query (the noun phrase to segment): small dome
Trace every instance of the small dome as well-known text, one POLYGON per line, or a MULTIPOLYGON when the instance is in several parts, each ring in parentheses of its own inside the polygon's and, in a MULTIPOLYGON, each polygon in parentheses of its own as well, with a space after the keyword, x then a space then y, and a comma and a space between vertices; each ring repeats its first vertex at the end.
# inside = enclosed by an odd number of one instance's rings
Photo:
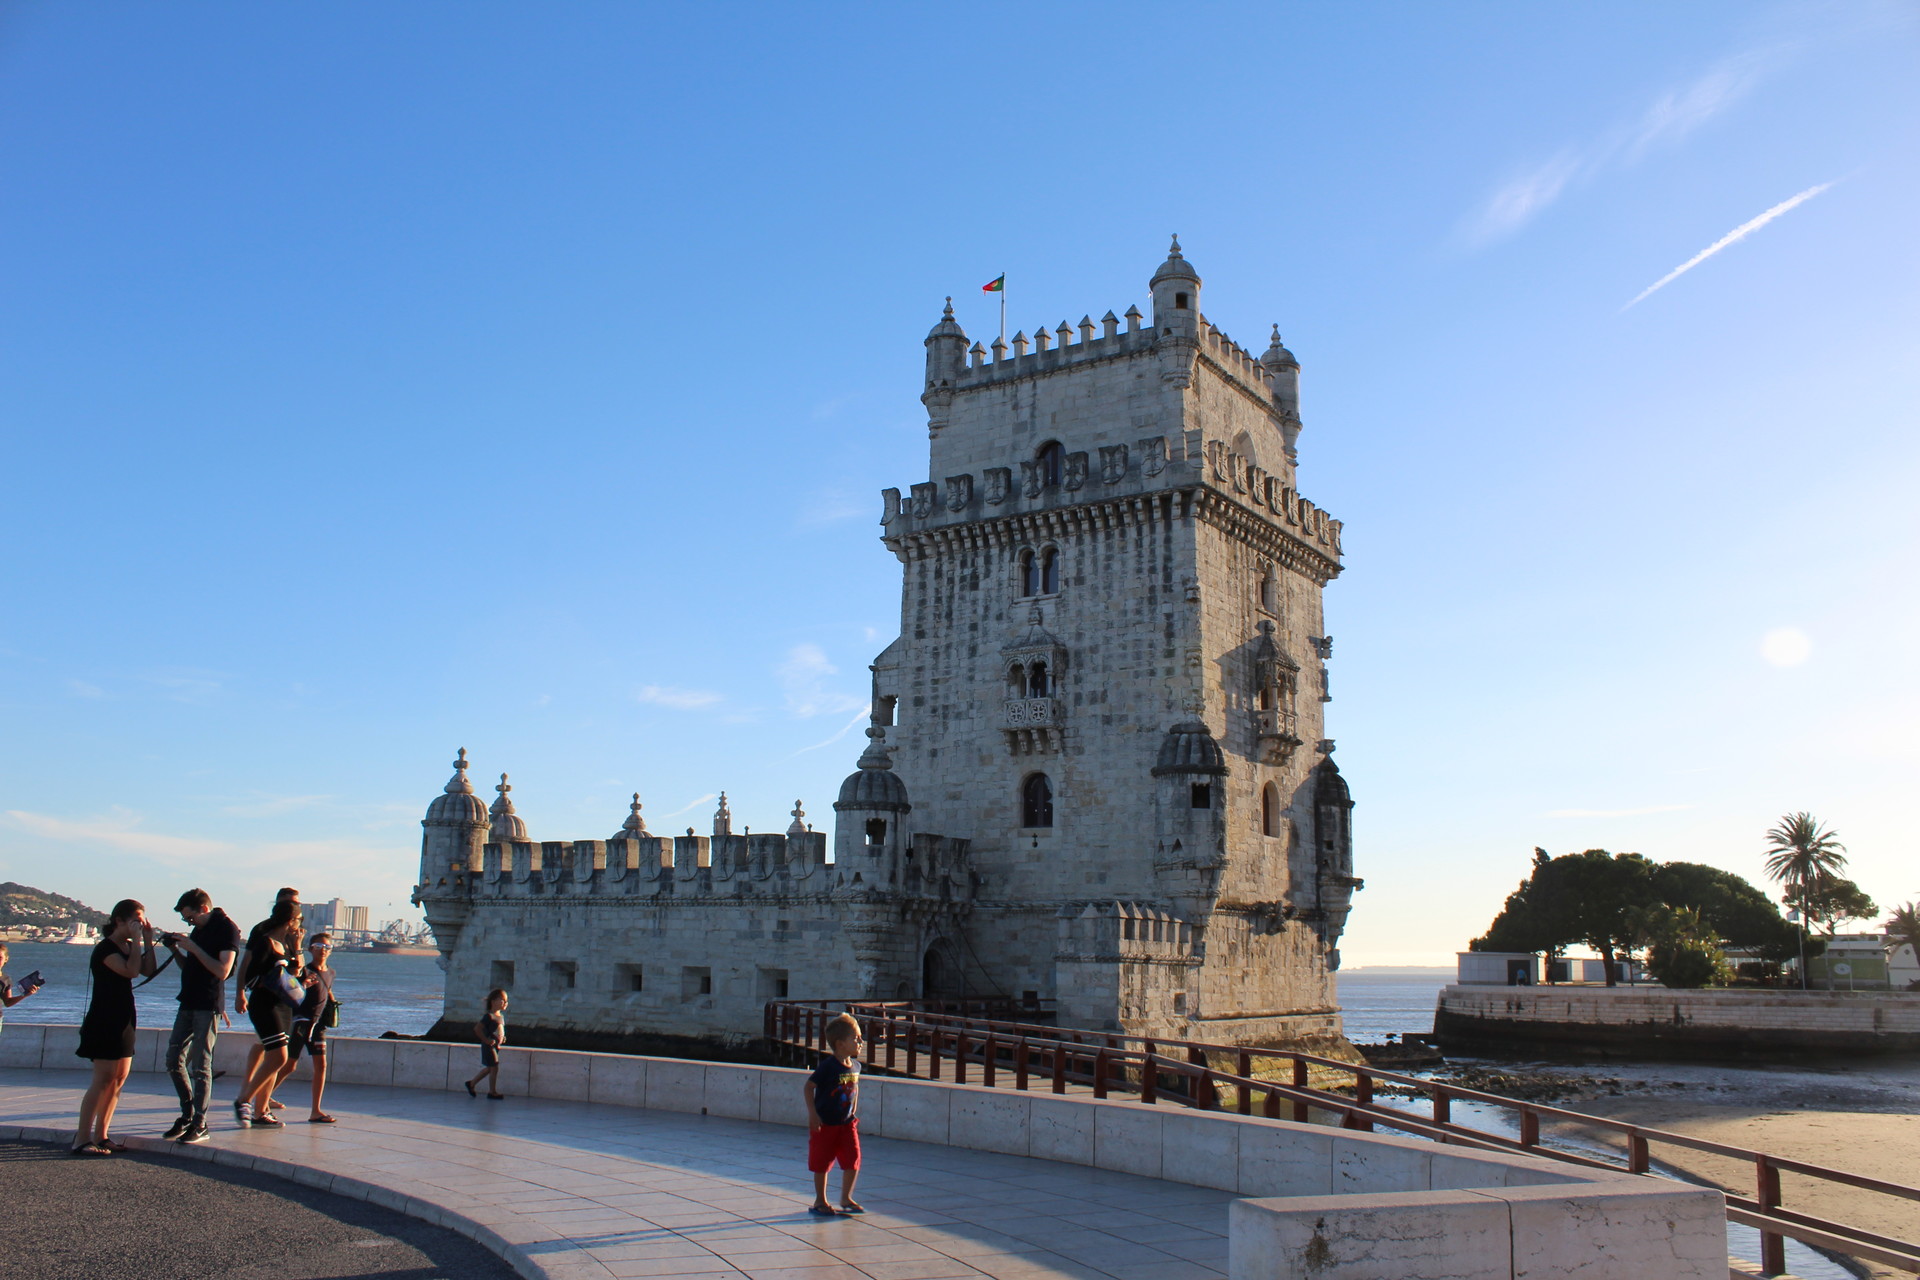
POLYGON ((430 805, 424 821, 436 824, 469 824, 485 827, 490 819, 486 807, 474 793, 466 772, 469 767, 465 750, 461 748, 454 766, 455 773, 440 795, 430 805))
POLYGON ((517 814, 508 794, 512 789, 508 782, 508 774, 502 773, 497 788, 498 798, 489 811, 490 827, 488 839, 494 843, 525 842, 529 840, 526 824, 517 814))
POLYGON ((1282 343, 1277 324, 1273 328, 1270 346, 1261 358, 1261 363, 1270 370, 1292 369, 1297 371, 1299 367, 1296 357, 1282 343))
POLYGON ((1156 763, 1151 772, 1155 776, 1174 774, 1198 774, 1224 776, 1229 772, 1223 753, 1206 725, 1198 720, 1179 724, 1170 729, 1162 743, 1156 763))
POLYGON ((951 297, 948 297, 942 319, 930 330, 927 341, 945 337, 956 337, 964 342, 966 334, 955 318, 951 297))
POLYGON ((1156 271, 1149 282, 1150 289, 1166 279, 1185 279, 1199 286, 1200 279, 1195 271, 1182 255, 1177 235, 1172 238, 1172 243, 1168 258, 1156 271))
POLYGON ((1316 806, 1332 805, 1348 809, 1353 807, 1348 785, 1330 755, 1315 768, 1315 781, 1314 800, 1316 806))
POLYGON ((871 743, 858 761, 858 769, 844 781, 834 805, 835 810, 883 810, 903 813, 912 809, 905 784, 891 769, 888 750, 884 744, 884 729, 876 725, 866 730, 871 743))
POLYGON ((615 833, 610 839, 615 840, 643 837, 649 834, 645 825, 639 793, 632 794, 629 814, 623 823, 621 830, 615 833))

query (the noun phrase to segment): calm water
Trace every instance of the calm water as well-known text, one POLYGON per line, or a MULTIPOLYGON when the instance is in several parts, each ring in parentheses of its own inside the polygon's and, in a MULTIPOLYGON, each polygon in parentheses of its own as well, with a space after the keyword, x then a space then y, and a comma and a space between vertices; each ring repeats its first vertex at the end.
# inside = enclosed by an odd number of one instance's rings
POLYGON ((1363 1043, 1382 1043, 1388 1034, 1428 1033, 1432 1031, 1438 992, 1454 978, 1453 968, 1432 969, 1344 970, 1338 974, 1338 990, 1344 1016, 1345 1033, 1350 1040, 1363 1043))
MULTIPOLYGON (((334 956, 335 993, 342 1005, 339 1035, 375 1037, 388 1030, 415 1035, 428 1031, 439 1016, 442 996, 442 975, 435 957, 345 953, 334 956)), ((46 985, 36 994, 5 1013, 8 1022, 78 1024, 85 1010, 89 985, 87 965, 91 947, 61 944, 11 943, 6 975, 15 983, 37 968, 47 980, 46 985)), ((147 1027, 171 1026, 176 1011, 179 983, 177 963, 135 992, 139 1025, 147 1027)), ((230 1007, 232 983, 227 983, 230 1007)))

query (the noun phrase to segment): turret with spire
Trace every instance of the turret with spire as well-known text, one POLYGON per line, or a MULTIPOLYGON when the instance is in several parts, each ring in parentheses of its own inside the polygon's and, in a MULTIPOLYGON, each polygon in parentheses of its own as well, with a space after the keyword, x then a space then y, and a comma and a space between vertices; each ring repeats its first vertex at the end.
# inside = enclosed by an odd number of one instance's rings
POLYGON ((722 791, 719 796, 718 806, 713 817, 712 833, 715 838, 731 836, 731 814, 726 793, 722 791))
POLYGON ((930 434, 937 434, 947 423, 956 384, 967 367, 967 336, 955 318, 951 297, 948 296, 943 315, 926 337, 926 386, 921 398, 928 411, 930 434))
POLYGON ((513 789, 508 781, 508 775, 503 772, 495 789, 499 796, 489 810, 490 827, 487 842, 504 844, 529 841, 529 836, 525 822, 518 816, 508 793, 513 789))

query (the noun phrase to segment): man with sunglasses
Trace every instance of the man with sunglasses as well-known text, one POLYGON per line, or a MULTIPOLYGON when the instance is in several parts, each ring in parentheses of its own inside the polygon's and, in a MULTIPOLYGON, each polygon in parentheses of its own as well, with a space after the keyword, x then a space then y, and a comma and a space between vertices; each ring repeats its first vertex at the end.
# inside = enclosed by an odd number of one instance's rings
POLYGON ((206 1121, 212 1086, 214 1049, 224 998, 224 981, 231 974, 242 939, 237 925, 221 910, 213 906, 206 890, 193 888, 180 897, 175 909, 192 931, 186 934, 168 933, 161 936, 178 961, 181 974, 180 1004, 168 1046, 165 1066, 180 1098, 182 1113, 165 1134, 165 1139, 192 1144, 205 1143, 210 1137, 206 1121))

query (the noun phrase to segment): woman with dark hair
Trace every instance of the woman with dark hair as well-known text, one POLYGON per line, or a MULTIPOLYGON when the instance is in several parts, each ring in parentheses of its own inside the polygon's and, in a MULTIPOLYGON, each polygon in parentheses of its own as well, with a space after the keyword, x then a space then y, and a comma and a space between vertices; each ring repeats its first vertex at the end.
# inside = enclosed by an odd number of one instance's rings
POLYGON ((131 980, 136 976, 155 974, 154 932, 140 902, 128 899, 115 904, 101 941, 94 947, 89 964, 91 988, 88 1006, 82 1021, 77 1055, 92 1060, 92 1078, 82 1101, 73 1149, 75 1155, 102 1156, 126 1149, 108 1138, 108 1128, 130 1068, 135 1048, 136 1011, 131 980))
POLYGON ((288 1000, 289 992, 303 992, 294 976, 300 971, 299 948, 302 920, 299 902, 284 899, 276 903, 268 919, 254 928, 247 944, 246 966, 242 976, 245 1010, 257 1034, 262 1052, 234 1104, 239 1123, 262 1127, 278 1127, 282 1124, 272 1113, 272 1092, 288 1062, 289 1039, 298 999, 288 1000))

